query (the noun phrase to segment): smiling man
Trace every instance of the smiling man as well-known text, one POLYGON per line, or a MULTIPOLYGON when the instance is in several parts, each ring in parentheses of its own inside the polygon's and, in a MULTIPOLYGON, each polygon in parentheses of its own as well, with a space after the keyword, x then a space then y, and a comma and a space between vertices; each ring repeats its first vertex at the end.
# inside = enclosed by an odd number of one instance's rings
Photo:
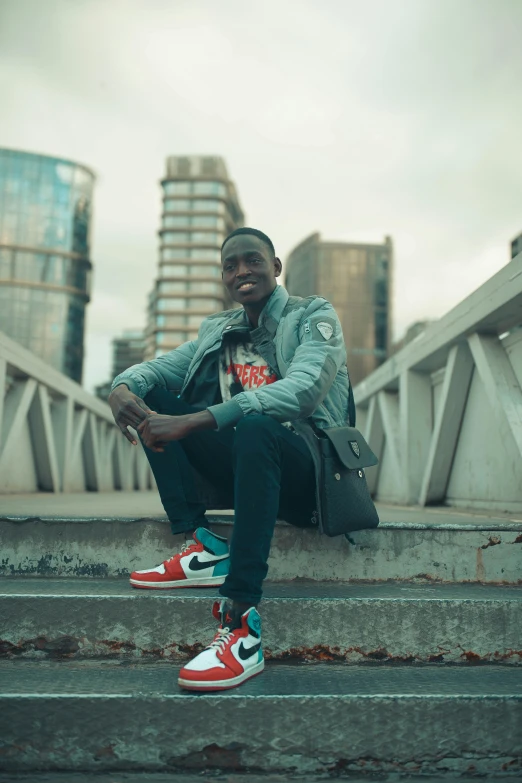
POLYGON ((185 533, 188 541, 179 552, 156 567, 131 573, 130 583, 137 588, 159 589, 218 586, 223 599, 214 604, 213 615, 220 624, 214 642, 181 670, 178 682, 184 689, 216 690, 234 687, 264 670, 260 617, 257 611, 277 516, 299 526, 314 526, 316 477, 312 457, 305 443, 291 423, 308 418, 318 428, 345 425, 348 418, 348 381, 345 346, 339 321, 331 304, 321 297, 291 297, 277 282, 282 267, 269 237, 254 228, 239 228, 227 237, 222 247, 222 278, 230 296, 243 307, 215 314, 203 320, 198 338, 157 359, 130 368, 115 379, 109 401, 116 422, 129 441, 137 443, 127 427, 137 428, 150 463, 173 533, 185 533), (205 515, 206 509, 198 493, 195 470, 211 482, 235 512, 231 543, 210 530, 205 515))

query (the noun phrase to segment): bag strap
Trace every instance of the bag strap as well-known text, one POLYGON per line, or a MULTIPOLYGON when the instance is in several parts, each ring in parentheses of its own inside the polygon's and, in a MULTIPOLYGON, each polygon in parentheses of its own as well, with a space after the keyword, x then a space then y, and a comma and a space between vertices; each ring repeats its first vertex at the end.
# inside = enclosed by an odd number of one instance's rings
POLYGON ((348 396, 348 414, 349 424, 352 428, 356 426, 356 411, 352 385, 350 381, 348 381, 349 385, 348 396))

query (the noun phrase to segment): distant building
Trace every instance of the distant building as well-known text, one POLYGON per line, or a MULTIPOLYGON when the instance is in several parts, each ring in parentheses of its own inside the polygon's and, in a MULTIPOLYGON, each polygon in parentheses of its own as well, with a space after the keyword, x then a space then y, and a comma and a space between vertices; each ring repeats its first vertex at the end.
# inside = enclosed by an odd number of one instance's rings
POLYGON ((320 234, 315 233, 303 241, 290 253, 285 266, 285 286, 290 294, 302 296, 317 294, 325 297, 333 304, 341 321, 348 357, 348 368, 352 384, 356 385, 387 358, 391 345, 391 294, 393 259, 392 239, 387 236, 383 244, 369 244, 322 241, 320 234))
POLYGON ((407 329, 402 339, 393 344, 391 351, 392 354, 396 353, 408 344, 414 340, 428 328, 431 324, 435 322, 434 320, 422 320, 412 323, 407 329))
POLYGON ((122 336, 112 339, 112 358, 111 379, 95 387, 95 395, 106 401, 110 393, 113 379, 130 367, 136 364, 143 362, 144 358, 146 341, 143 331, 137 330, 125 330, 122 336))
POLYGON ((163 192, 163 208, 161 221, 158 277, 149 299, 149 306, 146 348, 146 358, 151 359, 177 347, 187 340, 195 339, 202 320, 211 314, 233 306, 221 281, 220 247, 227 234, 244 223, 244 215, 233 183, 229 178, 224 160, 220 157, 185 156, 168 157, 166 175, 161 184, 163 192))
POLYGON ((522 252, 522 233, 514 238, 511 243, 511 259, 515 258, 515 256, 522 252))
POLYGON ((114 378, 133 365, 143 362, 145 350, 145 339, 143 331, 133 330, 126 330, 121 337, 114 338, 112 342, 113 349, 112 370, 112 377, 114 378))
POLYGON ((83 366, 85 309, 90 297, 90 234, 94 173, 83 165, 67 160, 0 148, 0 329, 48 363, 81 384, 83 366))

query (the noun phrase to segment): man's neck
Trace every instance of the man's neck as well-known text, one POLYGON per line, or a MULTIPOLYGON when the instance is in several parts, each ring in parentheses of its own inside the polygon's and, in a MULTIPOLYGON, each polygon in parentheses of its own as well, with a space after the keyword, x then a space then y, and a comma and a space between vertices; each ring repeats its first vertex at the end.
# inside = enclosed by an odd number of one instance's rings
POLYGON ((276 289, 274 288, 273 290, 267 297, 260 301, 249 305, 244 305, 244 309, 246 313, 247 317, 253 328, 257 328, 259 324, 259 319, 262 312, 276 289))

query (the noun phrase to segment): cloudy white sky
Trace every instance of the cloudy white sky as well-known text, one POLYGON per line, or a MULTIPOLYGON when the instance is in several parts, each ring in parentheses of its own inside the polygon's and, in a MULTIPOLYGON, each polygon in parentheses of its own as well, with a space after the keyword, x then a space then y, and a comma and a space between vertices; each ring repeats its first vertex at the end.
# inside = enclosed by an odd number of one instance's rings
POLYGON ((224 155, 250 224, 270 234, 283 261, 294 245, 316 229, 327 239, 381 241, 389 233, 395 244, 394 336, 398 338, 413 320, 442 315, 509 261, 509 241, 522 230, 522 48, 521 44, 522 0, 265 0, 261 3, 237 0, 0 0, 0 145, 71 158, 92 167, 97 174, 93 238, 94 288, 87 321, 85 383, 89 389, 110 376, 110 339, 124 329, 144 325, 146 299, 156 272, 160 198, 158 182, 168 154, 215 154, 224 155))

